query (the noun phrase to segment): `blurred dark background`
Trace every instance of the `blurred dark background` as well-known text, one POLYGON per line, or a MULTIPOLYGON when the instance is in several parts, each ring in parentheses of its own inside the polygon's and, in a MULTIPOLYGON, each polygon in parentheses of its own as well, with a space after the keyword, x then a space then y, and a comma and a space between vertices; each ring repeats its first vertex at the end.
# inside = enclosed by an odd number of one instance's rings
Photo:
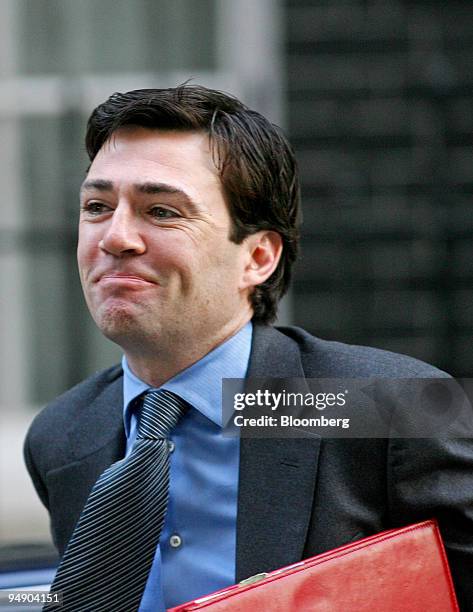
POLYGON ((359 2, 286 0, 286 67, 287 127, 300 161, 303 185, 304 223, 302 259, 298 267, 293 290, 294 322, 323 337, 376 346, 405 353, 431 362, 457 376, 470 377, 473 371, 473 209, 471 199, 473 188, 473 14, 471 2, 359 2))

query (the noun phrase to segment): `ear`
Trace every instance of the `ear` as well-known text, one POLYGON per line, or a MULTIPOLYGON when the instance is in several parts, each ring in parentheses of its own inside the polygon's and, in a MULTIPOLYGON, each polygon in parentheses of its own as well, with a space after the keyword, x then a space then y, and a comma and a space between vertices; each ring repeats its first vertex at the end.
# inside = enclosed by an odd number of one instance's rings
POLYGON ((266 230, 262 230, 245 238, 247 256, 241 282, 241 289, 251 288, 262 283, 271 276, 278 264, 282 253, 282 238, 278 232, 266 230))

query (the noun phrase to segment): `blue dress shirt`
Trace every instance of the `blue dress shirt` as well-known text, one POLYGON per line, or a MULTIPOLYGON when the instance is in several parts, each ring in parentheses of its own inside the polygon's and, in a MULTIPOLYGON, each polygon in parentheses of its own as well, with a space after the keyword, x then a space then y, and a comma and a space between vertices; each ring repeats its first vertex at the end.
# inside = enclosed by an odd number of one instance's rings
MULTIPOLYGON (((247 372, 251 348, 252 324, 248 323, 235 335, 187 369, 165 383, 161 388, 176 393, 193 407, 172 431, 171 439, 175 446, 171 458, 169 503, 164 526, 140 606, 139 612, 163 612, 168 608, 228 586, 235 582, 237 500, 239 473, 239 439, 221 436, 222 412, 222 378, 244 378, 247 372)), ((128 455, 136 438, 137 428, 137 416, 133 411, 133 399, 151 387, 134 375, 123 356, 124 384, 124 422, 128 455)))

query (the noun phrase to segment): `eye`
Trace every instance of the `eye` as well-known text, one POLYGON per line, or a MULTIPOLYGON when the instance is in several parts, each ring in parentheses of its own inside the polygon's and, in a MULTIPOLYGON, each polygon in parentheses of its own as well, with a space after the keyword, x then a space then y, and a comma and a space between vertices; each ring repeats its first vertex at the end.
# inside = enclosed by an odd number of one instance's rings
POLYGON ((111 209, 102 202, 96 201, 87 201, 82 206, 82 210, 86 213, 92 215, 98 215, 111 209))
POLYGON ((149 214, 153 217, 157 219, 169 219, 176 218, 180 216, 175 210, 171 209, 161 206, 155 206, 149 210, 149 214))

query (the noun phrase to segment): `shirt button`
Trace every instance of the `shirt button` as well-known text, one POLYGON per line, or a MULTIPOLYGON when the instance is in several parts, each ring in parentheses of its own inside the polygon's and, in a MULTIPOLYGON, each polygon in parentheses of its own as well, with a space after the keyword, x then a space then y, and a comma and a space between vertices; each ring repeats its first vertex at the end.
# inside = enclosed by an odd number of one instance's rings
POLYGON ((169 453, 173 453, 175 448, 175 443, 173 441, 169 440, 168 443, 168 449, 169 453))
POLYGON ((171 547, 174 548, 179 548, 182 544, 182 538, 177 534, 173 534, 170 538, 169 542, 171 547))

